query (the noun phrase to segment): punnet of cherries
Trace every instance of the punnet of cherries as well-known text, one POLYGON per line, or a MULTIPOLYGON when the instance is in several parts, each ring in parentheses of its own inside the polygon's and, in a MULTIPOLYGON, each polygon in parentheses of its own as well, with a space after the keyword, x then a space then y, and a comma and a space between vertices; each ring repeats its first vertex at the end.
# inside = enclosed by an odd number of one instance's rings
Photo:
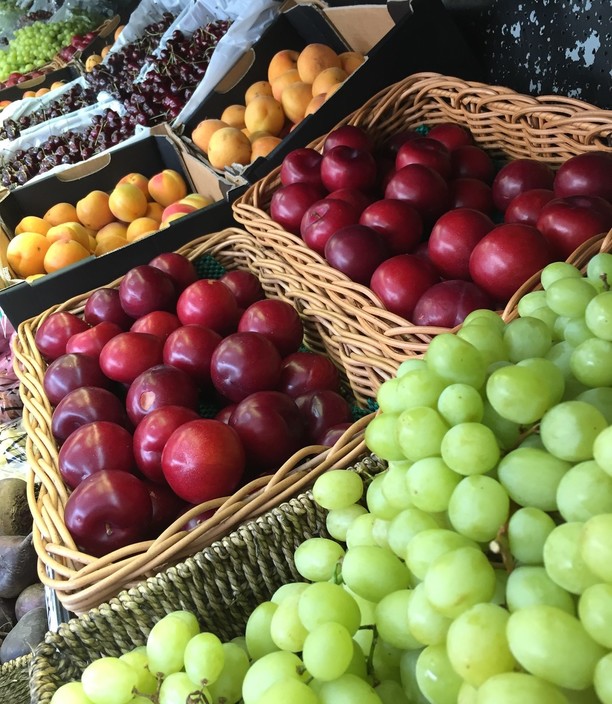
POLYGON ((551 261, 567 259, 583 242, 612 228, 612 153, 595 151, 571 157, 555 171, 544 162, 529 158, 498 162, 475 143, 470 131, 455 123, 441 123, 430 128, 408 129, 377 145, 366 132, 357 126, 345 125, 329 133, 320 152, 311 148, 295 149, 286 156, 280 168, 280 186, 271 194, 269 215, 287 231, 302 238, 305 244, 353 281, 371 288, 387 310, 418 326, 452 328, 461 323, 469 312, 478 308, 502 309, 519 287, 551 261))
POLYGON ((313 453, 333 444, 350 425, 355 413, 342 391, 339 372, 328 357, 302 348, 304 329, 297 311, 286 301, 265 298, 260 282, 251 272, 240 270, 225 271, 208 256, 202 275, 189 259, 172 252, 158 255, 149 264, 136 266, 126 274, 117 288, 99 288, 87 297, 82 316, 66 311, 52 312, 36 330, 35 342, 47 365, 42 385, 53 408, 50 428, 59 448, 58 471, 72 492, 65 507, 65 524, 80 548, 97 557, 131 543, 154 538, 176 520, 178 529, 190 530, 211 514, 210 510, 193 511, 205 502, 229 495, 239 486, 260 475, 274 472, 297 451, 313 444, 313 453))
POLYGON ((77 163, 124 140, 134 134, 137 125, 151 126, 174 119, 180 112, 203 77, 219 40, 227 31, 230 23, 224 20, 214 21, 198 29, 189 37, 177 30, 156 57, 153 52, 162 36, 175 17, 166 12, 161 20, 148 26, 138 40, 109 55, 106 61, 96 66, 87 76, 88 85, 74 87, 43 108, 14 120, 8 118, 0 128, 0 138, 15 140, 23 130, 60 115, 64 115, 96 103, 97 96, 103 91, 122 102, 122 114, 109 110, 94 119, 91 125, 85 128, 51 136, 39 146, 19 150, 3 161, 0 170, 0 183, 8 189, 22 185, 35 176, 61 164, 77 163), (141 70, 146 66, 146 74, 141 77, 141 70))

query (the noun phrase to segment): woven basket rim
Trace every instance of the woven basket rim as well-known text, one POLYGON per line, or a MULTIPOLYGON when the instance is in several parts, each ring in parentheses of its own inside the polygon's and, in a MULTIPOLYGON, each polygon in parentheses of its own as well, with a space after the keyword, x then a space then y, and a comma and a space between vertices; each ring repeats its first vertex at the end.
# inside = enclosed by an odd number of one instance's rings
MULTIPOLYGON (((134 544, 99 558, 86 555, 78 549, 63 523, 63 509, 69 493, 59 476, 57 465, 58 449, 51 432, 51 407, 42 387, 42 371, 46 366, 34 343, 35 330, 53 311, 80 311, 90 292, 75 297, 19 324, 13 345, 14 363, 24 404, 23 423, 27 433, 26 450, 30 466, 28 474, 28 500, 34 519, 33 536, 38 558, 39 579, 55 591, 59 599, 69 611, 80 613, 112 596, 127 584, 146 576, 208 544, 246 520, 261 513, 296 491, 317 474, 333 466, 344 466, 365 452, 363 436, 370 415, 353 423, 332 448, 314 445, 303 448, 283 464, 274 474, 256 478, 229 496, 200 504, 178 519, 155 539, 134 544), (217 509, 213 515, 188 533, 180 529, 186 520, 209 509, 217 509), (40 481, 40 491, 35 495, 35 483, 40 481), (53 571, 54 577, 47 574, 47 568, 53 571)), ((238 227, 200 237, 176 250, 192 258, 240 246, 241 257, 249 249, 256 254, 256 245, 252 237, 238 227)), ((108 285, 118 285, 119 279, 108 285)))

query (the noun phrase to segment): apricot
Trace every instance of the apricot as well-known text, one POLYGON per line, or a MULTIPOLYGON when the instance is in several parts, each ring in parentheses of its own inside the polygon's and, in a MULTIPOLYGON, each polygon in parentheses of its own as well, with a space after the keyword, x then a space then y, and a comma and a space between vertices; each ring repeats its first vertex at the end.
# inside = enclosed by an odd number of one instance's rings
POLYGON ((268 66, 268 81, 271 85, 275 78, 287 71, 296 68, 299 52, 291 49, 285 49, 279 51, 272 57, 268 66))
POLYGON ((231 105, 225 108, 221 115, 221 121, 226 123, 229 126, 235 127, 242 130, 245 126, 244 115, 246 107, 244 105, 234 104, 236 105, 231 105))
POLYGON ((322 93, 313 97, 306 108, 304 117, 305 116, 312 114, 324 103, 326 98, 326 94, 322 93))
POLYGON ((36 92, 32 90, 25 90, 22 96, 24 99, 28 98, 32 98, 36 97, 36 92))
POLYGON ((151 218, 160 222, 163 211, 163 207, 158 202, 152 201, 148 202, 147 209, 144 216, 145 217, 151 218))
POLYGON ((143 216, 147 209, 148 202, 141 190, 135 185, 128 183, 124 183, 116 186, 111 193, 109 199, 108 204, 111 211, 115 218, 127 223, 131 222, 137 218, 143 216))
POLYGON ((85 64, 85 68, 86 72, 91 72, 94 68, 96 66, 102 62, 103 57, 98 54, 91 54, 86 60, 85 64))
POLYGON ((161 223, 165 223, 169 218, 173 214, 177 213, 181 216, 187 215, 189 213, 193 212, 197 209, 195 205, 188 202, 178 201, 171 204, 164 209, 162 216, 161 223))
POLYGON ((131 222, 128 226, 126 236, 127 242, 131 242, 138 238, 144 234, 148 234, 155 232, 159 229, 159 221, 145 217, 140 217, 131 222))
POLYGON ((36 232, 40 234, 45 235, 51 226, 50 224, 42 218, 35 216, 25 216, 17 225, 14 230, 15 234, 19 234, 23 232, 36 232))
POLYGON ((78 242, 84 247, 89 249, 89 235, 84 227, 78 222, 72 223, 63 223, 59 225, 51 227, 46 234, 47 239, 51 242, 63 240, 73 240, 78 242))
POLYGON ((245 165, 250 163, 251 153, 251 141, 240 130, 232 127, 226 127, 215 132, 212 136, 209 143, 208 158, 211 164, 214 168, 221 169, 234 163, 245 165))
POLYGON ((111 236, 115 237, 120 236, 125 240, 127 236, 127 225, 116 221, 111 223, 110 223, 99 230, 96 235, 96 242, 98 243, 102 241, 105 237, 111 236))
POLYGON ((302 81, 312 84, 319 73, 325 69, 333 67, 341 68, 341 62, 336 52, 327 45, 319 43, 310 43, 300 53, 297 60, 297 69, 302 81))
POLYGON ((76 211, 78 219, 84 226, 97 231, 114 220, 115 218, 109 207, 109 196, 106 192, 99 190, 94 190, 89 193, 83 198, 76 203, 76 211))
POLYGON ((282 141, 280 137, 272 136, 263 136, 254 141, 252 145, 251 161, 255 161, 256 158, 261 157, 265 157, 282 141))
POLYGON ((280 102, 283 90, 288 86, 301 80, 297 69, 292 69, 275 78, 272 84, 272 94, 275 99, 280 102))
POLYGON ((100 56, 104 59, 109 52, 111 47, 111 45, 107 45, 103 47, 100 53, 100 56))
POLYGON ((251 144, 257 140, 258 139, 265 136, 273 136, 275 135, 271 135, 269 132, 263 131, 258 131, 260 132, 250 133, 247 135, 249 138, 251 142, 251 144))
POLYGON ((184 217, 184 213, 171 213, 165 221, 161 223, 159 228, 160 230, 165 229, 170 226, 172 222, 181 218, 184 217))
POLYGON ((224 127, 228 127, 229 125, 221 120, 215 119, 205 119, 198 124, 192 133, 191 139, 197 147, 207 154, 208 150, 208 146, 210 138, 215 131, 224 127))
POLYGON ((312 97, 312 89, 310 84, 301 81, 287 86, 283 92, 282 97, 282 107, 287 118, 293 123, 298 123, 304 118, 305 112, 312 97))
POLYGON ((64 86, 66 84, 62 81, 56 81, 51 84, 50 89, 51 91, 64 86))
POLYGON ((91 253, 94 253, 97 245, 97 241, 94 235, 88 235, 88 248, 91 253))
POLYGON ((330 87, 328 91, 326 92, 325 96, 325 100, 327 100, 342 86, 341 82, 330 87))
POLYGON ((245 112, 245 125, 251 134, 261 131, 267 132, 275 136, 279 135, 285 123, 285 115, 282 104, 274 98, 269 96, 260 96, 252 100, 247 106, 245 112))
POLYGON ((52 273, 84 259, 90 256, 90 251, 80 243, 75 240, 59 240, 51 243, 44 257, 44 268, 47 273, 52 273))
POLYGON ((11 104, 12 101, 8 100, 3 100, 1 101, 0 102, 0 110, 3 109, 11 104))
POLYGON ((119 37, 121 33, 125 27, 125 25, 119 25, 116 29, 113 36, 114 41, 116 41, 119 37))
POLYGON ((143 193, 148 200, 149 195, 148 186, 149 179, 142 174, 135 172, 131 172, 122 177, 117 183, 117 185, 125 183, 130 183, 138 187, 143 193))
POLYGON ((44 257, 52 243, 43 235, 37 232, 23 232, 12 238, 7 245, 6 254, 7 261, 10 267, 17 276, 21 278, 45 273, 44 262, 44 257))
POLYGON ((53 226, 67 222, 74 222, 79 220, 76 209, 72 204, 65 202, 60 202, 48 209, 43 218, 45 220, 53 226))
POLYGON ((41 97, 49 92, 49 88, 44 87, 37 90, 34 97, 41 97))
POLYGON ((149 181, 149 193, 152 199, 164 207, 186 196, 188 191, 186 183, 181 174, 174 170, 170 169, 166 169, 151 177, 149 181))
POLYGON ((124 246, 127 244, 126 238, 115 235, 109 235, 97 243, 94 252, 95 256, 100 256, 124 246))
POLYGON ((272 96, 272 87, 270 82, 265 80, 261 80, 254 83, 250 85, 247 89, 245 93, 244 100, 246 106, 254 98, 263 95, 272 96))
POLYGON ((365 58, 363 54, 353 51, 346 51, 348 52, 343 52, 338 55, 343 69, 348 75, 350 75, 365 62, 365 58))
POLYGON ((177 202, 182 203, 186 203, 195 207, 195 209, 200 209, 206 207, 214 202, 212 198, 198 193, 190 193, 186 197, 177 202))
POLYGON ((342 82, 348 78, 348 73, 341 68, 331 67, 320 72, 315 79, 312 85, 312 97, 316 96, 322 93, 326 93, 335 85, 342 82))

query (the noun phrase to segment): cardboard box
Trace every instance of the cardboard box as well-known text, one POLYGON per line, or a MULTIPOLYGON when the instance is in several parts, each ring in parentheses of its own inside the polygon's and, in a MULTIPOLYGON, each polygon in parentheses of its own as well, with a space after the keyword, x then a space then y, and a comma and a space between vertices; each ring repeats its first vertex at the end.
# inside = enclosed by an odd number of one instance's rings
POLYGON ((14 101, 22 99, 25 91, 32 90, 36 91, 41 88, 49 88, 54 82, 59 81, 66 83, 70 82, 82 75, 80 67, 76 63, 72 63, 64 67, 56 69, 39 76, 10 87, 5 88, 0 90, 0 101, 7 100, 14 101))
POLYGON ((349 5, 332 7, 291 2, 266 31, 252 49, 243 54, 226 76, 178 131, 196 153, 203 154, 190 140, 190 135, 200 121, 207 118, 219 118, 224 108, 231 104, 243 103, 245 90, 254 82, 266 79, 268 65, 273 55, 282 49, 301 49, 309 43, 318 42, 326 43, 338 52, 352 49, 367 54, 367 60, 314 114, 307 117, 265 158, 261 158, 245 168, 226 171, 226 178, 236 183, 254 183, 279 165, 289 151, 307 144, 331 130, 340 119, 357 109, 377 92, 415 72, 433 71, 479 81, 483 75, 482 69, 440 0, 394 0, 384 4, 349 5))
MULTIPOLYGON (((52 305, 60 303, 104 285, 123 275, 133 266, 146 263, 160 252, 174 250, 201 235, 218 231, 234 224, 230 199, 226 198, 215 175, 187 151, 165 126, 157 131, 108 153, 104 153, 56 174, 3 194, 0 204, 0 263, 6 267, 6 248, 20 219, 26 215, 43 215, 49 207, 59 202, 75 203, 91 191, 96 189, 110 191, 122 176, 135 170, 149 177, 165 168, 175 169, 184 175, 191 190, 206 194, 217 201, 211 205, 175 221, 167 228, 112 252, 96 257, 92 256, 52 274, 48 274, 32 282, 14 281, 0 292, 0 307, 15 328, 24 320, 42 312, 52 305)), ((236 188, 232 193, 232 200, 243 192, 236 188)))

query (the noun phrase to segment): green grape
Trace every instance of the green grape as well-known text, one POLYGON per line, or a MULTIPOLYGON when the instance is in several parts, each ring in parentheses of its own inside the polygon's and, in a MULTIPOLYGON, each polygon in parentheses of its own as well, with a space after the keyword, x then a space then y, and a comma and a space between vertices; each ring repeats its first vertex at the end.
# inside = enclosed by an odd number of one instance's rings
POLYGON ((408 629, 415 639, 425 645, 436 645, 444 643, 452 620, 442 615, 434 609, 426 597, 424 586, 421 582, 412 591, 412 595, 408 603, 407 620, 408 629))
POLYGON ((508 572, 499 565, 494 569, 495 577, 495 590, 493 595, 490 600, 490 603, 505 607, 506 603, 506 590, 508 578, 508 572))
POLYGON ((148 659, 146 650, 146 646, 139 646, 120 656, 120 660, 124 662, 134 669, 137 673, 137 677, 136 688, 141 694, 150 695, 155 693, 157 689, 157 678, 149 671, 148 659))
POLYGON ((541 307, 546 305, 546 290, 536 290, 527 293, 520 298, 517 305, 517 311, 520 317, 524 317, 529 316, 531 312, 541 307))
POLYGON ((457 336, 450 333, 444 333, 434 337, 430 343, 425 356, 429 369, 449 383, 465 383, 479 389, 484 385, 486 366, 481 353, 473 345, 457 336))
POLYGON ((552 455, 571 462, 578 462, 593 458, 593 443, 598 434, 607 427, 606 419, 595 407, 582 401, 565 401, 548 410, 542 418, 540 426, 540 433, 544 446, 552 455))
POLYGON ((353 523, 349 527, 346 534, 346 543, 348 548, 352 549, 358 546, 376 546, 377 544, 373 535, 373 527, 376 520, 375 516, 369 513, 366 513, 354 519, 353 523))
POLYGON ((388 534, 388 530, 390 525, 390 521, 383 519, 375 518, 372 528, 372 536, 376 545, 384 548, 389 549, 388 534))
POLYGON ((545 542, 543 552, 544 565, 549 576, 553 581, 567 591, 574 594, 580 594, 588 587, 595 583, 601 581, 589 568, 581 553, 581 540, 584 524, 580 522, 571 522, 556 526, 551 532, 545 542))
POLYGON ((288 701, 294 704, 319 704, 320 701, 316 693, 305 683, 293 678, 287 678, 278 681, 271 685, 261 696, 257 701, 257 704, 287 704, 288 701))
POLYGON ((549 395, 553 404, 559 403, 563 396, 565 389, 565 378, 562 372, 552 361, 545 358, 528 358, 516 363, 519 368, 527 368, 544 378, 547 382, 549 395))
POLYGON ((612 425, 612 388, 606 387, 600 387, 596 388, 591 388, 584 391, 577 396, 575 400, 583 401, 589 403, 594 406, 600 411, 607 421, 608 425, 612 425))
POLYGON ((222 642, 215 634, 207 632, 202 632, 191 638, 186 647, 184 654, 185 672, 192 681, 200 685, 207 686, 216 681, 224 668, 224 651, 222 642))
POLYGON ((573 467, 562 477, 557 490, 557 502, 558 510, 567 522, 584 521, 598 514, 612 512, 612 478, 603 471, 595 461, 591 460, 577 464, 573 467))
POLYGON ((578 602, 578 615, 583 626, 592 639, 607 649, 612 651, 612 584, 600 583, 591 586, 584 590, 578 602))
POLYGON ((608 386, 612 385, 612 365, 609 360, 612 353, 612 342, 591 337, 579 343, 573 351, 570 361, 571 370, 577 380, 588 387, 608 386))
POLYGON ((388 543, 389 547, 398 558, 405 559, 407 549, 408 545, 414 536, 419 532, 440 527, 435 518, 430 514, 415 507, 410 507, 399 514, 390 522, 387 535, 388 543))
POLYGON ((580 555, 591 572, 605 582, 612 582, 612 530, 612 512, 593 516, 584 523, 580 537, 580 555))
POLYGON ((553 340, 559 341, 563 341, 566 339, 564 337, 565 327, 570 320, 571 319, 565 316, 557 316, 552 330, 553 340))
POLYGON ((364 487, 362 478, 356 472, 344 470, 331 470, 318 477, 313 486, 312 492, 314 500, 322 507, 329 510, 345 508, 357 502, 363 494, 364 487))
POLYGON ((342 542, 346 542, 347 531, 357 517, 367 513, 367 509, 359 504, 353 504, 345 508, 339 509, 333 509, 328 512, 326 518, 326 528, 331 537, 342 542))
POLYGON ((497 469, 497 474, 500 482, 514 501, 521 506, 538 508, 544 511, 551 511, 556 510, 557 506, 556 500, 558 487, 563 477, 571 467, 570 463, 551 454, 546 450, 533 447, 520 447, 510 452, 502 458, 497 469))
POLYGON ((458 693, 462 682, 460 677, 454 670, 450 662, 444 645, 426 646, 420 654, 416 664, 415 672, 418 685, 420 689, 431 704, 456 704, 458 693))
POLYGON ((246 645, 250 656, 253 660, 257 660, 265 655, 278 649, 271 637, 270 632, 270 626, 273 614, 278 609, 277 604, 270 601, 265 601, 258 605, 251 613, 246 624, 245 631, 246 645))
POLYGON ((297 571, 306 579, 312 581, 327 581, 333 577, 339 560, 344 556, 344 550, 341 545, 330 539, 317 537, 306 540, 297 547, 294 553, 294 560, 297 571))
POLYGON ((365 681, 351 674, 344 674, 338 679, 324 683, 319 691, 319 698, 320 704, 351 704, 355 702, 359 702, 359 704, 382 704, 380 697, 376 694, 375 690, 365 681))
POLYGON ((475 704, 569 704, 562 692, 551 683, 531 674, 519 672, 497 674, 484 683, 478 690, 475 704))
POLYGON ((591 300, 587 306, 584 314, 586 323, 588 327, 596 337, 605 340, 612 341, 612 291, 605 291, 598 294, 591 300))
POLYGON ((374 690, 381 700, 382 704, 412 704, 404 692, 400 683, 394 680, 384 680, 374 687, 374 690))
POLYGON ((398 395, 402 399, 403 405, 400 412, 414 407, 425 406, 435 408, 440 394, 448 383, 442 379, 426 366, 423 368, 417 369, 410 371, 402 376, 398 381, 398 395))
POLYGON ((534 357, 543 357, 550 349, 552 345, 552 336, 549 327, 541 320, 530 317, 516 318, 508 323, 504 331, 503 338, 508 351, 508 360, 515 363, 523 359, 534 357))
POLYGON ((501 330, 485 322, 476 320, 470 326, 464 326, 457 332, 457 336, 463 340, 469 343, 480 352, 483 364, 487 367, 496 362, 508 360, 509 352, 501 330))
POLYGON ((455 489, 449 501, 448 515, 453 528, 459 533, 477 542, 487 542, 493 540, 508 517, 510 503, 507 491, 497 480, 487 476, 473 475, 462 480, 455 489))
POLYGON ((193 701, 193 697, 199 697, 199 700, 210 701, 210 694, 208 688, 199 686, 189 679, 188 675, 184 672, 175 672, 166 676, 161 684, 159 694, 159 704, 183 704, 187 701, 193 701))
POLYGON ((550 285, 546 290, 546 302, 549 308, 559 315, 572 318, 576 318, 584 316, 586 308, 591 300, 597 295, 597 291, 590 280, 580 277, 567 277, 553 282, 550 285))
POLYGON ((401 682, 403 689, 411 704, 428 704, 428 701, 420 689, 416 677, 416 667, 418 659, 423 651, 414 650, 416 651, 403 651, 400 658, 399 665, 400 682, 401 682))
POLYGON ((224 659, 224 666, 222 671, 215 681, 209 687, 210 697, 212 698, 210 704, 238 704, 242 696, 242 684, 250 665, 247 653, 238 645, 232 642, 223 643, 224 659))
POLYGON ((518 446, 522 448, 536 448, 541 450, 545 450, 540 437, 537 432, 528 432, 522 439, 518 446))
POLYGON ((508 609, 512 612, 520 609, 539 604, 554 606, 574 616, 576 612, 574 600, 568 592, 551 580, 544 567, 534 565, 530 566, 517 566, 509 575, 506 587, 506 597, 508 609))
POLYGON ((84 693, 94 704, 127 704, 133 696, 138 679, 138 672, 126 663, 115 657, 103 657, 95 660, 84 669, 81 677, 81 681, 84 693))
POLYGON ((389 520, 396 516, 400 512, 399 508, 391 504, 384 493, 383 489, 386 473, 381 473, 374 477, 367 489, 366 496, 366 505, 371 514, 378 518, 389 520))
POLYGON ((301 594, 298 603, 298 615, 301 622, 307 630, 311 631, 321 625, 330 622, 334 622, 343 626, 352 637, 361 624, 361 614, 358 602, 342 586, 328 582, 317 582, 308 586, 301 594))
POLYGON ((505 322, 497 312, 487 309, 477 309, 477 310, 470 312, 463 321, 462 328, 464 328, 473 324, 481 324, 485 322, 502 333, 505 327, 505 322))
POLYGON ((312 676, 320 680, 327 681, 336 679, 345 673, 353 657, 353 641, 351 635, 344 626, 332 621, 321 624, 310 630, 304 643, 302 655, 304 665, 312 676))
POLYGON ((477 688, 493 675, 511 671, 516 668, 516 662, 509 648, 506 636, 506 627, 509 617, 508 612, 500 606, 488 602, 475 605, 457 617, 450 626, 446 642, 447 655, 454 671, 463 680, 477 688))
POLYGON ((477 603, 489 601, 495 592, 496 582, 494 570, 483 553, 479 550, 471 547, 461 547, 441 555, 432 562, 424 578, 425 593, 432 606, 447 618, 455 618, 464 611, 477 603))
POLYGON ((366 445, 370 451, 382 459, 390 461, 395 460, 406 460, 398 440, 397 429, 399 414, 382 413, 375 416, 367 425, 364 438, 366 445))
POLYGON ((426 368, 426 363, 423 357, 413 357, 403 361, 399 366, 396 372, 396 378, 400 378, 410 371, 417 369, 421 369, 426 368))
POLYGON ((517 423, 501 416, 493 407, 489 401, 485 399, 483 417, 481 422, 493 431, 502 450, 508 450, 515 447, 519 439, 521 432, 521 426, 517 423))
POLYGON ((359 608, 360 614, 360 627, 372 625, 374 624, 375 616, 374 617, 376 604, 373 602, 363 598, 351 590, 346 584, 341 584, 342 588, 355 600, 359 608))
POLYGON ((403 651, 388 643, 381 638, 378 638, 373 649, 371 658, 372 660, 372 675, 375 680, 392 679, 400 681, 400 662, 403 651))
POLYGON ((543 550, 546 539, 555 527, 555 522, 549 515, 540 509, 532 507, 523 507, 514 512, 511 516, 508 523, 507 534, 511 553, 519 563, 527 565, 539 565, 543 563, 543 550))
POLYGON ((309 675, 302 661, 296 654, 285 651, 278 651, 264 655, 253 663, 245 675, 242 687, 242 697, 245 704, 256 704, 261 696, 275 683, 290 678, 305 682, 309 679, 309 675))
POLYGON ((586 689, 593 681, 594 670, 598 660, 605 654, 605 649, 593 641, 577 618, 556 607, 545 605, 535 605, 518 610, 511 614, 507 626, 507 635, 512 653, 522 667, 531 673, 561 687, 572 689, 586 689))
POLYGON ((412 503, 406 481, 407 472, 412 464, 409 460, 402 461, 393 461, 388 463, 388 468, 383 474, 383 479, 381 483, 382 493, 389 504, 393 507, 401 510, 409 507, 412 503))
POLYGON ((350 589, 364 598, 377 603, 386 595, 394 591, 407 588, 410 581, 410 574, 404 563, 391 552, 380 547, 372 546, 357 546, 348 550, 342 564, 342 578, 350 589))
POLYGON ((596 666, 594 676, 594 687, 597 695, 603 704, 612 704, 612 653, 610 653, 600 659, 596 666))
POLYGON ((579 317, 570 319, 565 326, 564 333, 564 338, 571 346, 575 347, 586 340, 591 339, 593 336, 591 332, 586 325, 583 317, 579 317))
POLYGON ((404 401, 398 390, 400 378, 394 377, 383 382, 377 391, 376 398, 380 411, 384 413, 401 413, 404 409, 404 401))
POLYGON ((477 689, 473 687, 464 681, 461 686, 458 693, 457 704, 476 704, 477 700, 477 689))
POLYGON ((441 443, 441 455, 442 459, 450 469, 462 475, 484 474, 494 468, 499 461, 500 451, 496 438, 492 430, 482 423, 472 422, 456 424, 446 432, 441 443))
POLYGON ((50 704, 92 704, 92 700, 88 698, 83 689, 83 684, 79 681, 74 681, 63 684, 56 690, 51 698, 50 704))
POLYGON ((542 269, 540 276, 540 281, 545 293, 552 284, 557 281, 568 278, 578 278, 582 277, 580 270, 574 266, 566 262, 552 262, 542 269))
POLYGON ((449 468, 441 457, 430 457, 415 462, 409 470, 406 476, 406 483, 411 500, 415 507, 420 510, 434 513, 446 510, 452 493, 457 485, 461 480, 461 476, 449 468))
POLYGON ((529 316, 530 318, 539 320, 545 324, 551 333, 551 340, 555 340, 554 334, 555 328, 555 324, 559 316, 547 306, 541 306, 531 312, 529 316))
POLYGON ((448 429, 448 425, 437 411, 429 407, 423 406, 409 409, 401 413, 397 422, 397 438, 405 458, 414 462, 425 457, 439 455, 442 439, 448 429))
POLYGON ((480 422, 483 416, 484 408, 482 396, 474 387, 464 384, 450 384, 443 390, 438 399, 437 410, 446 422, 451 426, 461 423, 468 422, 480 422))
POLYGON ((445 529, 430 529, 416 534, 408 544, 406 554, 406 564, 417 579, 423 580, 432 562, 438 557, 461 547, 468 547, 479 548, 476 543, 464 536, 453 531, 445 529))
POLYGON ((149 668, 152 673, 161 673, 165 676, 183 669, 185 648, 190 639, 194 636, 193 626, 176 611, 165 616, 153 626, 148 636, 146 644, 146 651, 149 663, 149 668))
POLYGON ((388 594, 381 599, 376 606, 375 613, 375 623, 379 636, 387 643, 401 650, 422 648, 423 644, 414 637, 410 630, 408 622, 408 608, 412 595, 412 591, 408 589, 403 589, 388 594))
POLYGON ((288 597, 294 595, 300 595, 306 588, 310 586, 310 582, 300 581, 295 582, 286 583, 277 588, 271 597, 270 601, 277 605, 278 605, 288 597))
POLYGON ((503 418, 522 425, 528 425, 541 419, 546 412, 554 403, 550 385, 547 379, 541 377, 536 370, 528 366, 510 365, 496 369, 489 377, 486 386, 487 398, 492 408, 503 418))
POLYGON ((591 257, 587 264, 586 273, 586 277, 592 281, 598 282, 602 280, 602 275, 605 276, 605 280, 608 281, 612 278, 612 254, 605 252, 600 252, 591 257))
POLYGON ((303 592, 296 592, 286 597, 278 606, 272 616, 270 624, 270 634, 273 642, 283 651, 287 651, 296 653, 301 651, 308 632, 302 623, 299 617, 298 604, 303 592))
POLYGON ((366 657, 364 652, 358 643, 353 638, 353 653, 351 661, 346 670, 346 674, 351 674, 366 680, 368 678, 366 657))
POLYGON ((575 348, 565 340, 563 340, 553 345, 545 357, 545 359, 553 363, 559 370, 563 376, 564 380, 572 376, 571 365, 571 357, 575 348))
POLYGON ((601 431, 595 439, 593 446, 593 457, 599 466, 607 475, 612 476, 612 426, 608 426, 601 431))

